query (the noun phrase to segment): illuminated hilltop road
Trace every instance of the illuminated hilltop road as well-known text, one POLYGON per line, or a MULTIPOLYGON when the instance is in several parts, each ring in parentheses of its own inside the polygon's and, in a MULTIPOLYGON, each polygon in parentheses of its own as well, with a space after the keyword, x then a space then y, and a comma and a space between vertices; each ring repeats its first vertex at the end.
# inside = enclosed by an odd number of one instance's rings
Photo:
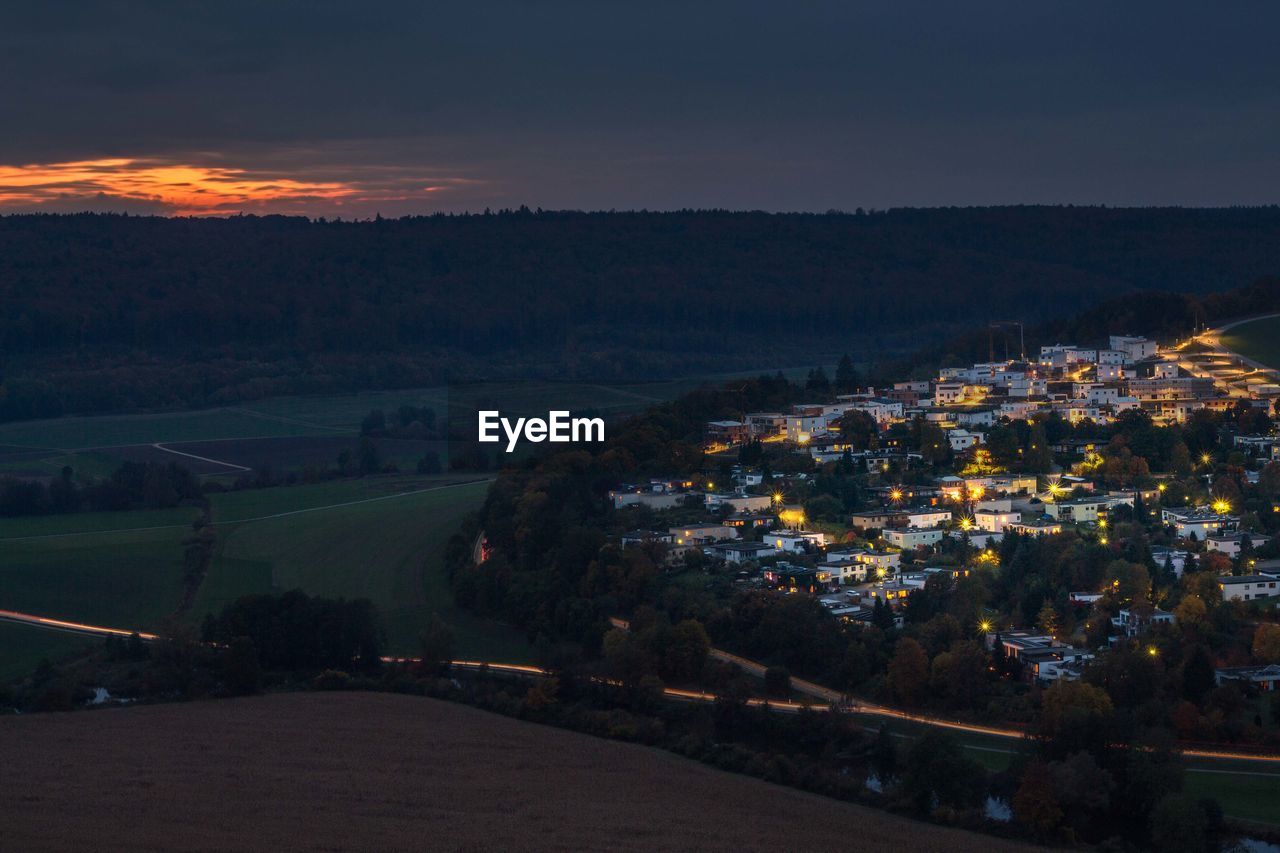
MULTIPOLYGON (((805 709, 888 718, 951 730, 1015 740, 1023 739, 1025 732, 1019 729, 985 726, 921 715, 855 699, 809 681, 793 678, 790 683, 796 691, 820 700, 826 704, 812 705, 782 700, 748 699, 747 704, 781 713, 798 713, 805 709)), ((128 637, 136 633, 144 641, 164 639, 156 634, 82 623, 0 609, 0 621, 89 636, 128 637)), ((531 678, 539 678, 555 675, 552 671, 533 665, 487 661, 457 660, 450 663, 453 668, 475 671, 487 671, 531 678)), ((1194 758, 1280 764, 1280 755, 1265 755, 1201 749, 1182 749, 1182 755, 1194 758)), ((760 663, 713 647, 709 653, 713 658, 734 664, 750 674, 763 677, 767 667, 760 663)), ((717 694, 671 687, 664 688, 664 695, 675 701, 713 703, 721 698, 717 694)), ((404 657, 384 657, 383 661, 389 663, 412 663, 420 659, 404 657)), ((616 627, 627 627, 624 620, 612 619, 616 627)))
POLYGON ((1268 314, 1245 318, 1200 333, 1180 343, 1171 351, 1162 351, 1163 356, 1194 377, 1212 380, 1218 389, 1232 397, 1249 398, 1256 396, 1252 392, 1258 384, 1280 384, 1280 372, 1275 365, 1267 365, 1227 348, 1222 339, 1224 334, 1235 327, 1262 320, 1277 318, 1280 314, 1268 314), (1193 342, 1205 348, 1203 352, 1186 352, 1185 347, 1193 342))

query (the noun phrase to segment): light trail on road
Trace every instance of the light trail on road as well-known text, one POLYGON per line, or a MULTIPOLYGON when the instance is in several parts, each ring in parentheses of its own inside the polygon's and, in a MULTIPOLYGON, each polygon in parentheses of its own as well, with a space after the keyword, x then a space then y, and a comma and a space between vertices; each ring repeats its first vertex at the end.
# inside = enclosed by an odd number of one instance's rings
MULTIPOLYGON (((979 725, 921 715, 847 697, 833 690, 799 679, 792 679, 792 687, 821 699, 828 704, 805 704, 792 701, 755 698, 746 700, 747 705, 781 713, 826 712, 882 717, 973 734, 1020 740, 1027 736, 1023 730, 979 725)), ((93 636, 129 637, 135 635, 148 642, 166 639, 157 634, 57 619, 0 609, 0 621, 93 636)), ((537 678, 554 677, 556 672, 535 665, 473 660, 449 661, 450 667, 472 671, 487 671, 537 678)), ((1201 759, 1258 762, 1280 765, 1280 755, 1240 753, 1219 750, 1189 748, 1179 750, 1182 755, 1201 759)), ((671 700, 712 704, 724 698, 716 694, 665 686, 662 693, 671 700)), ((763 664, 717 649, 711 649, 712 657, 736 664, 753 673, 762 675, 766 668, 763 664)), ((396 664, 420 663, 421 658, 384 656, 381 662, 396 664)), ((622 628, 626 623, 615 618, 614 625, 622 628)), ((602 680, 606 683, 619 684, 616 680, 602 680)))

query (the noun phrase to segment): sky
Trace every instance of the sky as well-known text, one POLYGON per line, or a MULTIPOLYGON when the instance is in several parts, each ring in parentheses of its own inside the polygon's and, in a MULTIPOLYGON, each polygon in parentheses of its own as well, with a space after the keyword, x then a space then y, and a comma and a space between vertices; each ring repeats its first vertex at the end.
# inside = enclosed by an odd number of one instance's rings
POLYGON ((106 210, 181 215, 281 213, 350 218, 520 206, 554 209, 724 208, 780 211, 1035 203, 1216 206, 1280 203, 1280 5, 1271 0, 1078 2, 715 0, 469 0, 463 3, 236 0, 68 3, 55 0, 8 9, 0 36, 0 212, 106 210))

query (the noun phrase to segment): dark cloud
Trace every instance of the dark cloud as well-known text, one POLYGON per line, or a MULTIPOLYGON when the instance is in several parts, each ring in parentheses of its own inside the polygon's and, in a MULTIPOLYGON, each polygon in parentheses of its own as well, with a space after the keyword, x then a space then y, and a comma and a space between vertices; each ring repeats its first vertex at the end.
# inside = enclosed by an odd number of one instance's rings
POLYGON ((282 2, 32 4, 10 12, 0 35, 0 78, 7 81, 0 164, 12 166, 120 157, 239 169, 263 179, 357 183, 366 189, 348 204, 384 214, 518 204, 585 208, 715 206, 779 209, 977 203, 1249 204, 1275 202, 1280 169, 1280 62, 1271 43, 1280 15, 1276 4, 928 2, 616 2, 576 0, 450 4, 282 2))

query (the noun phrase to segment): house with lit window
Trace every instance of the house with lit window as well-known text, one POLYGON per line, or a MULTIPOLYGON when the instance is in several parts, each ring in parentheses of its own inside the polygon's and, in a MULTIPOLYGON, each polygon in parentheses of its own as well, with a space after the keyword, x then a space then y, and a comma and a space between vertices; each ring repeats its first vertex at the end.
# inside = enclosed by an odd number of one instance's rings
POLYGON ((936 527, 951 521, 953 513, 948 509, 932 507, 921 507, 902 510, 900 516, 903 522, 900 526, 921 528, 936 527))
POLYGON ((1193 536, 1200 541, 1204 541, 1209 536, 1235 530, 1239 521, 1238 517, 1216 512, 1210 506, 1197 509, 1163 509, 1161 515, 1163 524, 1172 527, 1178 537, 1188 539, 1193 536))
POLYGON ((700 545, 713 543, 723 540, 739 538, 739 529, 726 524, 707 523, 705 524, 693 524, 680 527, 669 528, 668 534, 676 545, 700 545))
POLYGON ((884 509, 856 512, 851 515, 851 525, 854 529, 863 531, 873 529, 879 529, 888 526, 900 514, 898 509, 884 509))
POLYGON ((1043 519, 1036 519, 1029 521, 1020 521, 1008 525, 1005 531, 1026 535, 1037 536, 1061 534, 1063 528, 1061 522, 1043 519))
POLYGON ((995 508, 978 508, 973 515, 974 525, 979 529, 987 532, 1002 533, 1012 525, 1021 520, 1021 512, 1010 508, 1003 509, 995 508))
POLYGON ((1280 595, 1280 583, 1275 575, 1261 574, 1236 576, 1219 576, 1218 582, 1224 601, 1246 601, 1272 598, 1280 595))
POLYGON ((1174 614, 1157 608, 1124 608, 1119 611, 1118 615, 1111 618, 1111 624, 1121 635, 1131 638, 1141 636, 1154 627, 1161 626, 1172 626, 1176 620, 1174 614))
POLYGON ((1244 545, 1248 541, 1250 548, 1259 548, 1271 541, 1271 537, 1260 533, 1240 532, 1235 532, 1205 536, 1206 550, 1220 552, 1233 559, 1239 556, 1244 545))
POLYGON ((749 542, 738 541, 719 543, 709 546, 706 550, 713 556, 720 557, 729 563, 740 564, 779 554, 779 550, 768 543, 762 542, 749 542))
POLYGON ((1280 687, 1280 664, 1271 664, 1267 665, 1234 667, 1215 669, 1215 683, 1219 686, 1229 683, 1235 683, 1250 689, 1262 692, 1276 692, 1280 687))
POLYGON ((886 542, 903 550, 910 550, 934 545, 940 542, 946 532, 940 528, 922 528, 908 527, 906 528, 885 528, 881 534, 886 542))
POLYGON ((793 530, 778 530, 766 534, 762 540, 776 548, 781 552, 793 554, 798 553, 804 553, 825 547, 826 543, 826 535, 819 532, 813 532, 793 530))

